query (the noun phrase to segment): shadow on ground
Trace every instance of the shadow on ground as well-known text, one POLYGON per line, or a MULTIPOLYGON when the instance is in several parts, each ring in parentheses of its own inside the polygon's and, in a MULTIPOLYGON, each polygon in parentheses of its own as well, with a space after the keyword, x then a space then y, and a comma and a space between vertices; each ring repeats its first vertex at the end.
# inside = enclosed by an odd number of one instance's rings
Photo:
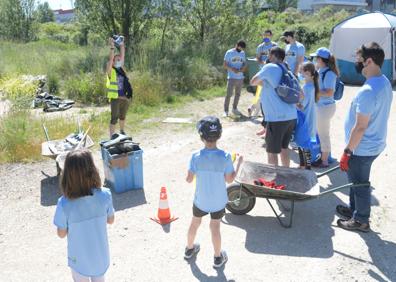
POLYGON ((58 176, 51 176, 42 171, 40 172, 46 177, 41 180, 40 193, 40 204, 43 206, 52 206, 57 204, 58 199, 61 195, 61 193, 59 185, 59 180, 58 176))
MULTIPOLYGON (((112 189, 111 189, 113 201, 113 205, 115 210, 118 211, 134 207, 145 204, 147 203, 145 195, 144 189, 135 189, 131 190, 121 193, 117 193, 112 189)), ((106 187, 106 182, 105 185, 106 187)))
MULTIPOLYGON (((377 268, 373 270, 370 266, 366 273, 376 281, 396 281, 396 268, 394 267, 394 263, 396 260, 396 243, 384 240, 380 236, 381 234, 374 231, 367 233, 359 233, 359 234, 365 242, 368 248, 369 253, 372 261, 364 261, 360 258, 349 255, 335 250, 335 254, 336 253, 350 259, 366 263, 371 266, 375 266, 377 268), (383 279, 384 275, 387 279, 383 279), (382 275, 377 272, 379 271, 382 275)), ((347 232, 352 232, 350 231, 344 231, 347 232)))
MULTIPOLYGON (((367 233, 358 233, 366 243, 372 261, 362 261, 362 259, 334 250, 332 239, 334 232, 333 228, 339 228, 331 224, 334 220, 336 205, 343 203, 334 193, 330 193, 315 199, 295 202, 295 211, 292 228, 284 228, 280 226, 275 216, 271 213, 270 208, 266 210, 267 214, 262 216, 242 215, 235 215, 227 213, 224 218, 224 223, 240 228, 246 231, 245 249, 253 253, 305 257, 329 258, 336 254, 368 264, 367 274, 373 279, 377 281, 396 281, 396 269, 393 264, 396 260, 396 244, 382 239, 380 235, 374 231, 367 233)), ((336 170, 328 175, 331 185, 321 190, 323 191, 343 185, 348 183, 346 174, 340 170, 336 170)), ((256 204, 267 204, 261 198, 256 204)), ((349 191, 348 188, 341 191, 348 195, 349 191)), ((379 204, 378 200, 374 199, 372 204, 379 204)), ((342 232, 352 232, 346 230, 342 232)))
MULTIPOLYGON (((245 246, 248 251, 255 253, 303 257, 309 257, 328 258, 334 255, 332 240, 334 233, 332 223, 334 220, 334 210, 337 204, 341 203, 338 197, 337 198, 333 192, 316 198, 310 198, 304 201, 295 200, 295 207, 292 228, 285 228, 280 225, 277 219, 270 209, 266 209, 266 215, 259 216, 245 215, 240 216, 231 214, 226 214, 224 220, 226 224, 232 225, 245 230, 246 234, 245 246)), ((337 171, 332 173, 332 180, 331 187, 325 187, 328 189, 342 185, 347 183, 341 174, 337 171)), ((259 198, 255 205, 267 205, 267 202, 259 198)), ((291 202, 283 199, 282 202, 285 206, 289 206, 291 202)), ((273 204, 275 200, 270 200, 273 204)))
POLYGON ((235 280, 228 280, 224 274, 224 270, 226 266, 226 264, 222 267, 221 268, 216 270, 217 272, 217 276, 209 276, 201 271, 201 270, 196 263, 196 256, 188 261, 191 271, 195 278, 200 281, 207 282, 214 281, 218 281, 235 282, 235 280))

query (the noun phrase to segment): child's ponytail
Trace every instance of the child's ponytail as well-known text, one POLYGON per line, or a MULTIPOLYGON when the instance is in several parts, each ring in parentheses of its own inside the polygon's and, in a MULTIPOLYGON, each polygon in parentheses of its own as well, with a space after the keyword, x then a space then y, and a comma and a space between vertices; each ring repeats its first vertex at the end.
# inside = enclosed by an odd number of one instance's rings
POLYGON ((317 70, 314 70, 313 77, 315 93, 315 102, 318 102, 319 100, 319 95, 320 91, 319 86, 319 74, 317 70))
POLYGON ((336 60, 334 56, 335 55, 331 55, 328 60, 328 66, 337 76, 337 77, 339 76, 339 72, 338 68, 336 64, 336 60))

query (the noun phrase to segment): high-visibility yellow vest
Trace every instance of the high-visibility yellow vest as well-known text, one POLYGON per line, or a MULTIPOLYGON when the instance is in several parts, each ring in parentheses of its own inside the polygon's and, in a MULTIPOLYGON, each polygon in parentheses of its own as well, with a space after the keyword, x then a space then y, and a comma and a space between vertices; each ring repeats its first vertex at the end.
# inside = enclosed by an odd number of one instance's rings
POLYGON ((107 91, 107 96, 109 100, 112 99, 117 99, 118 97, 118 89, 117 74, 114 68, 113 69, 112 67, 110 79, 108 75, 106 75, 107 79, 106 85, 107 91))

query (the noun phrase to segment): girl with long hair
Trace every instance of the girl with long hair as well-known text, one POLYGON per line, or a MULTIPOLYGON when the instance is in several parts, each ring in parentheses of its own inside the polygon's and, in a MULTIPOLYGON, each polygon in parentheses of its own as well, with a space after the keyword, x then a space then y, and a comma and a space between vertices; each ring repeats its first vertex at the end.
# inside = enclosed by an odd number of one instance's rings
POLYGON ((57 227, 57 233, 60 238, 67 237, 68 265, 71 269, 72 275, 74 281, 92 281, 100 282, 104 281, 104 275, 108 268, 110 263, 109 256, 109 249, 106 225, 114 223, 114 210, 112 202, 112 198, 110 190, 106 188, 101 188, 101 180, 97 169, 94 164, 91 152, 85 149, 70 152, 67 154, 60 182, 63 195, 58 201, 54 219, 54 223, 57 227))
POLYGON ((317 131, 319 136, 321 148, 321 159, 312 165, 323 168, 328 167, 328 163, 331 150, 330 130, 331 126, 331 120, 335 114, 336 110, 336 106, 334 98, 334 93, 336 86, 336 80, 339 75, 338 69, 336 65, 336 59, 327 48, 321 46, 312 56, 316 57, 316 68, 319 73, 318 81, 319 87, 319 91, 317 104, 317 131))

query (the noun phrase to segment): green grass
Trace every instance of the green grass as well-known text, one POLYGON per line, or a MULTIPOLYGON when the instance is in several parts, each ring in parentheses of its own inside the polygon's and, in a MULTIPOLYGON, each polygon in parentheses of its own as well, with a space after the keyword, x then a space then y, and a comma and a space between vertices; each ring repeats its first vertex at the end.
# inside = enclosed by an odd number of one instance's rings
MULTIPOLYGON (((32 118, 28 110, 12 110, 0 120, 0 154, 0 163, 25 162, 35 161, 44 159, 41 155, 41 144, 45 141, 45 137, 42 124, 46 124, 51 140, 62 139, 72 132, 76 132, 77 128, 77 117, 71 118, 32 118)), ((215 88, 199 91, 194 91, 191 95, 171 94, 172 99, 170 101, 164 100, 156 105, 148 105, 132 103, 127 116, 127 131, 133 134, 135 134, 144 129, 147 130, 158 128, 162 120, 169 111, 174 110, 194 101, 211 99, 224 95, 224 87, 215 87, 215 88), (154 121, 146 121, 152 119, 154 121)), ((87 119, 82 121, 83 128, 91 127, 89 134, 97 144, 101 140, 108 139, 108 126, 110 118, 110 112, 96 113, 93 112, 87 119)), ((84 114, 88 112, 82 108, 78 114, 84 114)))
POLYGON ((78 73, 87 69, 102 67, 102 62, 93 62, 92 58, 101 57, 104 49, 96 47, 82 47, 72 44, 68 44, 50 40, 41 40, 39 41, 31 42, 24 44, 5 41, 0 41, 0 74, 30 74, 35 75, 52 73, 54 72, 63 78, 70 75, 78 73))

